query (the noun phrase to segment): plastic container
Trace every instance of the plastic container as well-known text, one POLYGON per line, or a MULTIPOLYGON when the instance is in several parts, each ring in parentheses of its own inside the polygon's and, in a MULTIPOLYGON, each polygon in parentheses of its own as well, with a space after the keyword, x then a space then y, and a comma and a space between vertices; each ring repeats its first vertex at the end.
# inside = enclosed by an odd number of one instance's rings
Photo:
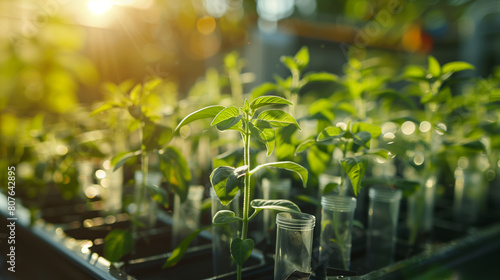
POLYGON ((174 198, 173 220, 172 231, 172 246, 175 247, 186 237, 191 233, 199 228, 200 224, 201 210, 203 196, 205 188, 200 185, 193 185, 189 187, 187 197, 185 201, 181 203, 181 199, 179 195, 176 194, 174 198))
POLYGON ((322 210, 321 228, 320 249, 320 263, 326 267, 344 270, 349 270, 350 264, 352 228, 353 218, 356 205, 356 198, 347 196, 329 195, 324 195, 321 200, 322 210))
POLYGON ((484 208, 487 192, 488 194, 485 172, 488 167, 488 163, 487 158, 482 156, 479 154, 472 154, 467 157, 463 156, 458 159, 458 163, 454 174, 455 176, 454 211, 455 221, 468 225, 471 225, 477 222, 479 215, 484 208))
POLYGON ((143 175, 141 171, 136 171, 134 174, 135 185, 134 196, 134 202, 130 204, 127 208, 129 213, 136 216, 137 220, 138 219, 144 224, 146 228, 150 228, 154 226, 156 222, 157 218, 157 205, 152 199, 147 190, 147 186, 159 186, 164 176, 159 172, 148 172, 146 180, 146 186, 142 186, 143 175))
POLYGON ((276 221, 277 226, 276 245, 276 252, 274 274, 274 280, 295 279, 304 279, 302 278, 293 278, 289 276, 293 273, 303 276, 311 273, 311 259, 312 253, 313 231, 316 218, 312 215, 304 213, 294 213, 282 212, 277 214, 276 221))
MULTIPOLYGON (((231 258, 230 245, 233 239, 240 237, 241 223, 238 222, 228 224, 219 226, 214 226, 211 228, 212 238, 212 251, 214 275, 216 276, 236 271, 237 266, 233 259, 231 258)), ((234 212, 236 216, 240 216, 240 192, 238 192, 232 201, 227 205, 223 205, 218 198, 212 186, 210 188, 212 218, 219 210, 230 210, 234 212)))
POLYGON ((381 187, 374 187, 369 190, 369 197, 370 199, 368 217, 367 242, 366 265, 370 270, 376 269, 390 265, 394 261, 396 239, 397 237, 396 232, 399 213, 400 202, 402 194, 401 190, 381 187))
MULTIPOLYGON (((290 195, 291 187, 291 180, 287 178, 288 179, 282 179, 272 180, 265 178, 262 181, 262 187, 263 197, 265 200, 288 199, 290 195)), ((279 211, 274 211, 263 211, 263 224, 264 234, 266 241, 268 245, 274 245, 275 238, 276 234, 276 216, 279 211)))

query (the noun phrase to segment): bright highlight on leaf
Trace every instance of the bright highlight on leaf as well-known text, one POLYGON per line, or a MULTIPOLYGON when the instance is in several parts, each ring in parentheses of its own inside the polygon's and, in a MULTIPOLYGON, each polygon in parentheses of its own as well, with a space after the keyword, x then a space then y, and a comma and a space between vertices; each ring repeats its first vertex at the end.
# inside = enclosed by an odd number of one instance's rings
POLYGON ((292 212, 301 213, 301 211, 299 207, 294 203, 288 200, 272 200, 256 199, 251 202, 251 207, 257 210, 271 210, 288 212, 292 212))
POLYGON ((212 118, 216 116, 221 111, 226 108, 224 106, 218 105, 212 105, 214 106, 209 106, 196 111, 190 114, 183 119, 178 125, 174 131, 178 131, 181 127, 190 123, 197 120, 205 118, 212 118))
POLYGON ((262 107, 270 105, 276 105, 280 104, 287 105, 293 105, 293 103, 283 98, 275 96, 265 96, 254 99, 250 104, 250 109, 255 110, 262 107))
POLYGON ((256 167, 251 171, 250 172, 251 175, 260 169, 266 167, 273 167, 287 170, 292 171, 299 175, 299 176, 302 181, 304 187, 306 187, 308 179, 308 171, 302 166, 294 162, 288 161, 285 161, 281 162, 275 162, 263 164, 256 167))
POLYGON ((221 210, 215 214, 212 220, 213 223, 216 224, 226 224, 241 221, 242 219, 236 216, 234 212, 229 210, 221 210))

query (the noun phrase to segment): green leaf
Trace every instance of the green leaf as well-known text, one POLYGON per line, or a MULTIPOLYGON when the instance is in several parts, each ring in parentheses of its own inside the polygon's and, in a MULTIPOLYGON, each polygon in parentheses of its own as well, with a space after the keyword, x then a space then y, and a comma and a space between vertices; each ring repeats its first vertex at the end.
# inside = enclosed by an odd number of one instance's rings
POLYGON ((211 127, 212 126, 216 125, 218 129, 222 131, 230 128, 234 126, 241 120, 242 116, 239 112, 238 108, 237 108, 233 106, 232 107, 228 107, 219 112, 215 117, 211 123, 211 127))
POLYGON ((138 84, 130 91, 130 99, 134 105, 138 105, 140 102, 142 87, 142 85, 138 84))
POLYGON ((317 140, 319 142, 327 141, 328 140, 339 139, 344 136, 345 132, 341 128, 334 126, 330 126, 326 128, 318 135, 317 140))
POLYGON ((333 191, 340 186, 338 183, 329 183, 324 187, 323 192, 323 194, 327 194, 333 191))
POLYGON ((235 213, 233 211, 227 210, 220 210, 214 215, 213 220, 212 219, 213 224, 225 224, 241 221, 243 220, 239 217, 236 217, 235 213))
POLYGON ((365 123, 359 122, 361 123, 356 123, 352 125, 352 129, 351 130, 353 134, 355 134, 362 131, 367 132, 371 134, 371 138, 376 138, 380 136, 381 132, 381 128, 378 126, 366 123, 365 123))
POLYGON ((324 150, 322 149, 318 146, 312 146, 307 153, 307 159, 309 170, 314 174, 319 175, 323 173, 326 169, 332 157, 332 153, 324 150))
POLYGON ((384 149, 369 149, 371 150, 366 150, 364 153, 368 155, 375 155, 383 158, 384 159, 389 159, 390 156, 389 151, 388 151, 384 149))
MULTIPOLYGON (((383 90, 377 91, 374 95, 378 96, 380 100, 387 100, 387 101, 391 100, 398 101, 407 107, 412 110, 417 111, 418 109, 416 102, 409 97, 405 95, 401 94, 397 91, 390 89, 385 89, 383 90)), ((394 102, 388 102, 389 106, 394 106, 394 102)))
POLYGON ((246 239, 242 240, 241 238, 235 238, 231 243, 231 253, 232 257, 238 265, 242 266, 245 261, 249 258, 253 250, 254 246, 254 241, 251 239, 246 239))
POLYGON ((142 129, 143 135, 142 144, 144 145, 146 152, 151 150, 160 148, 171 140, 173 133, 172 129, 168 127, 148 121, 146 121, 142 129))
POLYGON ((162 83, 162 79, 158 77, 156 77, 150 80, 145 83, 144 84, 143 88, 148 91, 152 91, 153 90, 159 85, 162 83))
POLYGON ((276 96, 263 96, 253 100, 250 104, 250 108, 253 110, 266 106, 271 105, 285 104, 286 105, 293 105, 293 103, 284 98, 276 96))
POLYGON ((310 82, 337 82, 339 78, 338 77, 337 75, 331 73, 325 72, 319 72, 317 73, 309 73, 305 75, 301 81, 301 84, 304 85, 310 82))
POLYGON ((437 102, 439 103, 448 101, 452 99, 452 94, 450 88, 451 87, 445 86, 441 88, 437 94, 433 94, 433 92, 432 91, 428 92, 422 97, 420 102, 423 104, 430 102, 437 102))
POLYGON ((148 184, 146 186, 149 194, 153 200, 162 206, 166 208, 170 207, 169 206, 169 196, 167 191, 159 186, 148 184))
POLYGON ((275 145, 275 134, 274 130, 270 124, 266 121, 260 120, 255 120, 255 125, 251 122, 248 123, 251 134, 252 135, 258 139, 256 140, 258 140, 266 145, 267 152, 267 156, 271 155, 274 149, 275 145))
POLYGON ((363 180, 363 187, 374 185, 384 185, 390 187, 395 187, 402 190, 404 197, 408 197, 416 192, 420 187, 420 183, 415 181, 408 180, 400 177, 371 177, 363 180))
POLYGON ((428 59, 428 72, 435 78, 439 78, 441 75, 441 68, 439 62, 433 56, 429 56, 428 59))
POLYGON ((160 169, 164 175, 167 182, 176 194, 178 194, 182 201, 186 201, 188 190, 189 184, 191 180, 191 175, 189 167, 186 160, 178 149, 172 146, 168 146, 159 152, 160 169))
POLYGON ((352 157, 350 158, 346 158, 341 160, 341 164, 344 170, 347 174, 351 181, 355 196, 357 196, 361 188, 361 182, 365 173, 366 169, 367 163, 366 159, 359 157, 352 157))
POLYGON ((117 103, 113 102, 109 102, 102 104, 102 105, 90 113, 89 117, 92 117, 102 112, 109 110, 113 108, 119 107, 117 103))
POLYGON ((127 109, 130 115, 135 119, 139 121, 142 121, 145 117, 144 112, 143 114, 142 108, 140 104, 132 104, 128 106, 127 109))
POLYGON ((319 207, 321 207, 321 201, 316 198, 312 196, 306 195, 298 195, 294 197, 294 199, 302 201, 313 205, 319 207))
POLYGON ((361 131, 353 135, 353 142, 358 145, 366 148, 369 149, 369 146, 367 145, 370 141, 371 137, 371 133, 365 131, 361 131))
POLYGON ((294 156, 294 152, 296 148, 294 142, 293 134, 298 130, 295 126, 287 126, 278 129, 275 134, 276 140, 276 154, 277 158, 281 160, 290 159, 294 156))
POLYGON ((274 127, 282 127, 287 126, 292 124, 292 125, 296 126, 299 130, 301 129, 299 125, 295 119, 289 114, 281 110, 277 110, 273 109, 272 110, 268 110, 264 111, 259 114, 258 119, 267 121, 268 122, 274 127))
POLYGON ((219 155, 212 160, 213 169, 214 168, 221 166, 238 166, 243 165, 244 161, 244 152, 243 148, 238 148, 240 149, 231 150, 219 155))
POLYGON ((250 204, 251 207, 259 211, 264 210, 271 210, 288 212, 292 212, 301 213, 301 211, 299 207, 294 203, 288 200, 278 199, 280 200, 270 200, 258 199, 254 199, 250 204))
POLYGON ((406 67, 403 74, 403 78, 415 79, 420 80, 427 80, 426 77, 427 73, 426 73, 425 69, 420 66, 415 65, 411 65, 406 67))
POLYGON ((338 110, 340 110, 349 113, 351 115, 355 115, 356 113, 356 108, 351 104, 346 102, 342 102, 335 108, 338 110))
POLYGON ((199 235, 199 233, 213 226, 214 225, 210 225, 202 228, 198 229, 190 234, 183 240, 181 242, 172 252, 162 267, 162 268, 166 268, 171 267, 178 263, 184 255, 192 241, 199 235))
POLYGON ((481 151, 486 152, 486 147, 481 141, 477 140, 469 142, 468 142, 461 145, 463 147, 469 150, 476 151, 481 151))
POLYGON ((114 166, 113 172, 119 168, 128 160, 133 157, 140 155, 142 151, 140 150, 132 152, 123 152, 119 153, 111 159, 111 166, 114 166))
POLYGON ((298 145, 295 151, 295 157, 298 154, 303 152, 313 146, 316 145, 316 140, 312 139, 309 139, 303 142, 298 145))
POLYGON ((266 94, 271 91, 275 91, 277 87, 276 86, 275 84, 271 83, 264 83, 254 88, 250 93, 250 97, 252 100, 256 98, 266 94))
POLYGON ((213 126, 218 124, 229 119, 234 118, 239 116, 239 111, 237 107, 231 106, 232 107, 227 107, 220 111, 215 117, 212 121, 210 125, 213 126))
POLYGON ((299 176, 302 181, 304 187, 306 187, 308 178, 308 173, 307 169, 300 165, 294 162, 288 161, 284 161, 282 162, 274 162, 270 163, 262 164, 256 167, 251 171, 250 170, 250 174, 254 174, 257 171, 262 168, 273 167, 287 170, 292 171, 299 175, 299 176))
POLYGON ((250 111, 250 105, 247 99, 245 99, 244 104, 243 110, 247 113, 250 111))
POLYGON ((225 106, 217 105, 212 105, 214 106, 209 106, 196 111, 190 114, 183 119, 178 125, 174 131, 174 132, 178 131, 181 127, 190 123, 197 120, 205 118, 212 118, 219 114, 219 112, 226 108, 225 106))
POLYGON ((239 59, 239 55, 237 51, 233 51, 229 53, 224 57, 224 63, 225 67, 229 69, 233 69, 237 68, 239 59))
POLYGON ((280 59, 280 60, 291 72, 298 71, 299 71, 299 67, 296 62, 292 57, 286 56, 282 56, 280 59))
POLYGON ((312 103, 309 107, 309 113, 310 115, 315 116, 321 115, 322 116, 331 122, 334 120, 335 115, 333 111, 333 105, 331 101, 327 99, 321 98, 323 99, 319 99, 312 103))
POLYGON ((300 71, 302 71, 309 63, 310 58, 309 55, 308 48, 305 46, 303 46, 296 54, 293 60, 295 61, 300 71))
POLYGON ((468 63, 459 61, 455 61, 457 62, 452 62, 444 64, 442 68, 442 72, 444 76, 444 74, 453 73, 466 70, 472 70, 476 68, 472 65, 468 63))
POLYGON ((132 234, 130 231, 121 229, 114 229, 107 234, 104 241, 104 254, 105 258, 111 262, 118 262, 121 257, 131 252, 133 248, 134 242, 132 234))
POLYGON ((227 166, 220 166, 213 171, 210 176, 210 180, 211 184, 215 191, 220 201, 224 205, 228 205, 233 199, 237 193, 240 188, 244 186, 244 181, 243 183, 244 173, 242 177, 242 173, 244 170, 246 174, 247 167, 244 166, 237 169, 227 166))

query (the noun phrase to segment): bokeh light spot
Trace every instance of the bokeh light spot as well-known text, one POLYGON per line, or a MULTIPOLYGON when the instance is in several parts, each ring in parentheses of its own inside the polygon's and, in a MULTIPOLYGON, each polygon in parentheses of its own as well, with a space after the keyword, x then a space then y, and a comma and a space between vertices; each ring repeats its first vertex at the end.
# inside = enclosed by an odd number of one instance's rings
POLYGON ((457 163, 458 167, 458 168, 463 169, 467 168, 469 164, 469 161, 467 157, 462 156, 462 157, 459 158, 457 163))
POLYGON ((422 132, 428 132, 431 128, 431 123, 427 121, 422 121, 424 122, 421 122, 419 126, 419 130, 422 132))
POLYGON ((106 172, 104 170, 100 169, 95 172, 95 176, 99 179, 102 179, 106 177, 106 172))
POLYGON ((208 35, 215 31, 216 26, 216 22, 214 18, 209 16, 205 17, 203 17, 197 20, 197 29, 200 33, 204 35, 208 35))
POLYGON ((113 5, 113 1, 111 0, 89 0, 87 6, 88 8, 91 13, 95 15, 102 15, 109 11, 112 7, 113 5))
POLYGON ((417 154, 416 156, 415 154, 414 160, 413 158, 415 165, 419 166, 423 164, 425 160, 424 156, 421 154, 417 154))
POLYGON ((409 135, 414 133, 416 129, 416 124, 410 121, 407 121, 402 124, 401 129, 404 134, 409 135))

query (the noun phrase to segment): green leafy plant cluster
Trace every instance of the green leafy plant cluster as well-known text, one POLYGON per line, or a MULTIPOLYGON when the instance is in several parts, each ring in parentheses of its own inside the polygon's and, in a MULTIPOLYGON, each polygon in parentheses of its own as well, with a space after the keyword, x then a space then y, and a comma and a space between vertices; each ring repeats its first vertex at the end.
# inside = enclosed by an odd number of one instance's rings
POLYGON ((139 150, 123 151, 112 157, 111 163, 115 170, 121 167, 130 159, 139 158, 141 166, 142 180, 139 184, 140 191, 136 192, 139 196, 135 198, 137 210, 132 215, 132 231, 122 230, 112 230, 106 238, 105 248, 106 256, 110 261, 115 262, 133 249, 133 243, 137 235, 138 227, 144 227, 138 218, 140 206, 150 197, 160 204, 167 207, 169 202, 167 189, 146 183, 149 170, 149 156, 154 153, 159 158, 159 168, 165 179, 168 187, 184 201, 187 196, 191 175, 187 162, 177 147, 168 145, 173 137, 173 129, 158 122, 161 118, 148 104, 147 99, 153 95, 162 82, 158 77, 143 84, 138 84, 131 88, 127 85, 115 86, 114 90, 119 91, 118 100, 113 100, 105 103, 92 112, 91 116, 116 108, 127 112, 132 118, 129 128, 139 133, 139 150))

